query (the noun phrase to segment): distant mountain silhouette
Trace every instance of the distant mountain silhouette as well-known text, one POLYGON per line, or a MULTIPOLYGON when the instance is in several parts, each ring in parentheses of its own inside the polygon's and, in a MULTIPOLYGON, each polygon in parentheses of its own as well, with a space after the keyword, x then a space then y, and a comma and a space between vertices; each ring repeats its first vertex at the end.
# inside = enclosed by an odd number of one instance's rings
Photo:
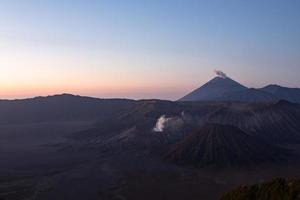
POLYGON ((37 122, 52 121, 75 120, 97 120, 114 114, 115 112, 126 109, 134 102, 133 100, 121 99, 100 99, 88 97, 77 96, 69 94, 62 94, 58 95, 43 97, 37 97, 29 99, 15 100, 0 100, 0 123, 22 123, 37 122))
POLYGON ((179 101, 229 101, 252 102, 273 102, 281 99, 286 100, 297 103, 300 103, 300 88, 288 88, 276 85, 270 85, 260 89, 248 88, 233 80, 227 77, 224 78, 220 77, 216 77, 211 80, 202 86, 195 90, 178 100, 179 101))
POLYGON ((269 85, 259 90, 267 92, 275 96, 279 99, 284 99, 292 102, 299 103, 300 103, 300 89, 298 88, 290 88, 284 87, 277 85, 269 85))
POLYGON ((219 99, 223 97, 224 95, 242 91, 247 89, 246 87, 235 81, 229 78, 216 77, 211 80, 199 88, 193 91, 182 98, 178 100, 181 101, 206 101, 219 99))
POLYGON ((255 164, 263 162, 269 162, 285 160, 288 154, 286 150, 274 146, 256 138, 248 135, 237 127, 229 125, 213 124, 206 124, 199 130, 190 134, 173 146, 172 150, 167 154, 166 159, 172 162, 183 164, 190 164, 200 166, 227 166, 234 165, 255 164))
POLYGON ((274 95, 270 93, 259 90, 259 89, 250 88, 248 89, 247 89, 237 92, 226 94, 220 98, 215 99, 215 100, 226 101, 232 101, 249 102, 270 102, 278 100, 278 98, 274 95))

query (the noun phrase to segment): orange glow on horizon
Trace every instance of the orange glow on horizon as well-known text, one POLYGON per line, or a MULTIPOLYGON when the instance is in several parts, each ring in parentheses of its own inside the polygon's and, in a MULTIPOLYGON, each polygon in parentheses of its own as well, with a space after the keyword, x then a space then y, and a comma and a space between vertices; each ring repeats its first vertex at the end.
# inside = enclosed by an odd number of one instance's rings
POLYGON ((0 88, 0 99, 18 99, 29 98, 39 96, 46 96, 50 95, 67 93, 77 95, 86 96, 90 96, 102 98, 131 98, 135 99, 148 98, 158 98, 169 99, 174 100, 180 97, 180 95, 184 93, 190 89, 186 87, 178 87, 166 86, 162 87, 153 85, 154 86, 142 86, 124 85, 126 86, 108 85, 97 86, 92 87, 89 85, 73 86, 69 85, 65 85, 60 87, 54 86, 25 86, 21 87, 15 86, 3 87, 3 84, 0 88))

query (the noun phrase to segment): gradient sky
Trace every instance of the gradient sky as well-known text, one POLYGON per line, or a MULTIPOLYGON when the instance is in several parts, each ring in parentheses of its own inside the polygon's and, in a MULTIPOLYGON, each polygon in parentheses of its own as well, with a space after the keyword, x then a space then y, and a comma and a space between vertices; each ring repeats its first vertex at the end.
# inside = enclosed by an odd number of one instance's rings
POLYGON ((250 87, 260 87, 270 83, 275 83, 292 87, 300 87, 300 0, 156 0, 20 0, 0 0, 0 98, 19 98, 60 93, 70 93, 100 97, 153 98, 176 99, 214 77, 213 69, 221 69, 234 79, 250 87))

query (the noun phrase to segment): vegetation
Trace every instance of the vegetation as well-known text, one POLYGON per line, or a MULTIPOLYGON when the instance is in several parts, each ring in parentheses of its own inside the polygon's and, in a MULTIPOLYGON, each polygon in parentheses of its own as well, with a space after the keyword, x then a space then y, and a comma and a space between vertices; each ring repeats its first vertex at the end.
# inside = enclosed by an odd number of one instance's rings
POLYGON ((299 200, 300 198, 300 179, 288 179, 278 178, 268 182, 260 184, 256 184, 251 186, 246 186, 240 187, 232 191, 225 194, 221 199, 222 200, 299 200))

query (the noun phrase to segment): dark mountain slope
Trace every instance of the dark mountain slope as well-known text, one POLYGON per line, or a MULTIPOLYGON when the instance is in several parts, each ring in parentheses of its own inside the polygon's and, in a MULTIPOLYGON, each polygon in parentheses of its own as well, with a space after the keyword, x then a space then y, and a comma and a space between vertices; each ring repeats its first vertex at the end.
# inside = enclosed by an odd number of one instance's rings
POLYGON ((299 105, 295 104, 285 101, 280 101, 276 103, 262 104, 227 104, 227 106, 222 106, 217 110, 209 114, 207 121, 215 123, 228 124, 233 125, 238 127, 247 133, 261 138, 267 141, 275 143, 300 143, 300 110, 299 105))
POLYGON ((96 126, 92 129, 72 134, 72 138, 83 140, 97 140, 102 139, 106 140, 108 139, 110 143, 123 141, 130 142, 130 141, 126 139, 135 140, 134 143, 144 144, 147 143, 151 145, 151 143, 156 143, 159 138, 159 134, 153 132, 153 129, 159 117, 163 115, 170 116, 180 116, 183 109, 182 106, 174 102, 161 100, 141 100, 135 102, 133 106, 129 109, 122 112, 118 112, 111 116, 103 120, 99 120, 95 125, 96 126))
POLYGON ((274 95, 275 96, 279 99, 284 99, 292 102, 299 103, 300 103, 300 89, 298 88, 290 88, 284 87, 277 85, 269 85, 265 87, 260 89, 262 91, 267 92, 274 95))
POLYGON ((223 95, 219 100, 222 101, 231 101, 248 102, 270 102, 278 100, 278 98, 270 93, 259 90, 257 89, 251 88, 249 89, 248 89, 232 93, 228 93, 223 95))
POLYGON ((115 112, 111 115, 98 121, 94 128, 89 130, 84 131, 73 134, 74 138, 83 139, 91 139, 115 137, 117 135, 123 135, 133 134, 144 138, 139 141, 150 141, 149 137, 160 135, 170 135, 175 140, 189 133, 196 128, 206 123, 215 123, 227 125, 232 125, 238 127, 249 135, 252 135, 271 143, 300 143, 300 109, 298 104, 293 104, 286 101, 280 101, 276 103, 259 103, 225 102, 176 102, 157 100, 143 100, 137 101, 127 109, 120 112, 115 112), (153 129, 159 118, 164 115, 168 118, 172 118, 170 126, 165 128, 163 134, 153 133, 153 129), (129 134, 128 130, 131 130, 129 134))
POLYGON ((181 141, 174 145, 169 153, 167 154, 166 159, 172 162, 183 164, 189 164, 201 166, 213 165, 214 166, 223 166, 236 165, 255 164, 265 162, 280 161, 285 160, 288 154, 287 151, 264 142, 248 135, 236 127, 230 125, 210 124, 206 124, 201 129, 190 134, 181 141))

